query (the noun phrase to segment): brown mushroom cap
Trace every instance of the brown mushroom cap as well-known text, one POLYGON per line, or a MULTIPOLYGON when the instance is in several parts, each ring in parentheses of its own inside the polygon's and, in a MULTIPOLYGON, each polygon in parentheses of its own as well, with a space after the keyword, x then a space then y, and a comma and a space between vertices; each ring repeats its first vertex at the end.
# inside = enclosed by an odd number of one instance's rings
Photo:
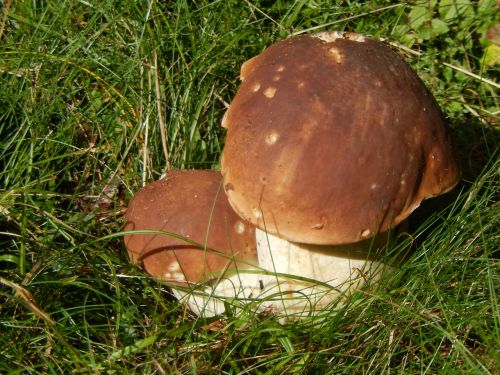
POLYGON ((131 260, 137 263, 142 262, 145 269, 153 277, 174 283, 201 282, 217 276, 227 268, 246 267, 245 262, 257 262, 254 227, 240 219, 233 211, 221 186, 221 175, 217 172, 205 170, 173 170, 167 173, 166 178, 149 184, 136 193, 127 210, 125 230, 159 230, 177 234, 201 245, 193 245, 183 240, 164 234, 135 234, 123 236, 131 260), (218 250, 219 254, 208 249, 218 250), (243 261, 240 265, 237 260, 243 261))
POLYGON ((290 241, 319 244, 334 244, 355 242, 387 230, 404 220, 424 199, 444 193, 455 186, 459 178, 459 169, 454 158, 446 122, 435 100, 418 77, 400 56, 382 43, 351 33, 332 32, 292 37, 273 45, 243 65, 241 71, 241 85, 223 120, 227 135, 222 161, 224 187, 232 206, 241 217, 266 230, 290 241))

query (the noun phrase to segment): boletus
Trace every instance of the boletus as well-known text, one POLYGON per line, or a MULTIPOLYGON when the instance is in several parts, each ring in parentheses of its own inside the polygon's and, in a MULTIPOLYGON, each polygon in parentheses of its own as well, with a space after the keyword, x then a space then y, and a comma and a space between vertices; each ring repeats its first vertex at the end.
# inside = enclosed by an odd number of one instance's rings
POLYGON ((240 76, 242 83, 222 121, 227 133, 221 164, 225 192, 231 205, 240 217, 256 226, 257 247, 259 264, 264 269, 277 272, 279 276, 263 278, 263 289, 279 291, 283 297, 275 303, 276 309, 298 314, 323 308, 341 293, 363 285, 367 277, 377 277, 379 262, 373 258, 373 246, 378 241, 375 236, 386 233, 400 223, 426 199, 447 192, 457 184, 460 174, 453 154, 447 122, 432 95, 409 65, 394 51, 382 43, 355 33, 323 32, 313 35, 294 36, 273 45, 243 64, 240 76), (304 279, 313 279, 332 287, 333 293, 318 293, 319 285, 304 279))
POLYGON ((223 299, 214 297, 247 298, 254 293, 253 287, 259 289, 259 283, 252 274, 246 274, 245 270, 252 269, 257 262, 254 227, 237 216, 230 206, 221 185, 221 176, 219 172, 204 170, 170 170, 165 177, 146 186, 137 192, 130 203, 126 213, 126 222, 124 230, 137 232, 125 235, 124 241, 130 257, 133 262, 140 265, 153 277, 167 283, 185 287, 186 293, 178 288, 173 288, 174 294, 180 299, 186 301, 194 312, 207 317, 222 313, 224 309, 223 299))

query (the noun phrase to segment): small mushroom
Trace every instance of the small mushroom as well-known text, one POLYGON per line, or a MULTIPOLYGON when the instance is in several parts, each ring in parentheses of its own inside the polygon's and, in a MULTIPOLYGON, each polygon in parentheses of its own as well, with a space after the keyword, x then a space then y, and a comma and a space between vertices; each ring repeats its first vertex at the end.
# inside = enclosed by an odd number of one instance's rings
MULTIPOLYGON (((241 66, 242 83, 224 118, 227 133, 221 169, 229 202, 239 216, 257 226, 258 265, 268 270, 319 280, 343 291, 362 285, 381 263, 370 257, 367 250, 380 240, 372 238, 397 226, 425 199, 447 192, 457 184, 460 174, 453 153, 447 123, 432 95, 406 62, 386 45, 355 33, 325 32, 314 35, 294 36, 271 46, 241 66)), ((313 297, 317 291, 311 283, 274 277, 265 288, 308 296, 303 303, 291 297, 287 303, 276 303, 276 309, 296 312, 320 308, 332 300, 313 297)))
POLYGON ((225 310, 221 300, 207 297, 213 294, 221 296, 238 297, 244 298, 260 286, 255 276, 247 277, 244 272, 257 263, 255 236, 254 227, 236 215, 228 203, 225 193, 221 186, 221 174, 214 171, 173 170, 168 172, 164 179, 149 184, 136 193, 126 212, 126 231, 138 230, 161 231, 165 233, 137 233, 125 235, 124 241, 130 257, 134 263, 141 264, 151 276, 169 283, 200 289, 200 293, 195 292, 183 293, 174 287, 174 293, 180 298, 185 298, 195 312, 207 316, 217 315, 225 310))

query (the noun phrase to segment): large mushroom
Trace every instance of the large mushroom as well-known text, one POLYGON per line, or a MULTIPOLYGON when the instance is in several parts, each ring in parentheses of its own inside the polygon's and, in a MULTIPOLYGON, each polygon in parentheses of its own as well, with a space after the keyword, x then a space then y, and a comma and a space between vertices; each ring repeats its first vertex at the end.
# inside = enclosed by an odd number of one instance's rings
POLYGON ((291 37, 271 46, 242 65, 240 76, 242 83, 223 119, 227 134, 221 165, 224 187, 231 205, 241 218, 256 225, 259 265, 267 270, 298 276, 294 279, 283 276, 265 279, 265 290, 285 291, 290 298, 275 307, 293 312, 322 308, 335 297, 317 298, 317 286, 300 278, 316 279, 342 291, 361 286, 370 272, 379 275, 375 247, 378 234, 385 233, 399 224, 425 199, 447 192, 458 183, 460 172, 454 157, 447 124, 433 96, 406 62, 388 46, 359 34, 339 32, 323 32, 318 34, 291 37))
POLYGON ((136 193, 126 212, 126 223, 124 230, 137 232, 125 235, 124 241, 130 257, 134 263, 139 264, 153 277, 168 283, 193 289, 184 293, 178 288, 173 288, 174 294, 180 299, 185 299, 193 311, 204 316, 212 316, 224 312, 224 305, 221 298, 212 297, 248 298, 254 293, 254 289, 260 290, 255 275, 245 273, 257 263, 254 227, 237 216, 230 206, 221 185, 221 174, 214 171, 170 170, 164 179, 156 181, 146 186, 136 193))

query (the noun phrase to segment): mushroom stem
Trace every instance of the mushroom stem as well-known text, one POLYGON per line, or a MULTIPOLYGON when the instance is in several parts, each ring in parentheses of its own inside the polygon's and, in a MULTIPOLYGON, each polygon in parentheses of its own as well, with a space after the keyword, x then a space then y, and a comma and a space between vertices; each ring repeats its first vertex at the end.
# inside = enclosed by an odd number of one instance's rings
POLYGON ((234 302, 241 300, 242 304, 255 301, 255 310, 264 311, 273 311, 276 315, 290 319, 296 319, 313 314, 326 308, 335 301, 340 301, 350 293, 370 282, 378 282, 386 272, 391 272, 394 268, 381 261, 380 248, 387 240, 387 233, 381 234, 371 239, 344 245, 313 245, 292 243, 257 228, 255 233, 257 245, 259 267, 248 267, 230 275, 223 275, 218 279, 189 291, 173 289, 174 295, 180 300, 187 303, 192 311, 200 316, 209 317, 225 313, 224 300, 230 299, 234 302))
POLYGON ((355 243, 342 245, 314 245, 293 243, 256 228, 256 236, 259 265, 264 270, 275 272, 275 276, 265 276, 263 282, 266 296, 275 295, 281 297, 273 301, 272 307, 279 313, 283 313, 288 316, 308 314, 325 308, 334 301, 340 299, 355 290, 360 288, 369 282, 380 280, 383 273, 393 269, 382 262, 379 247, 387 241, 387 234, 381 234, 373 238, 355 243))
POLYGON ((180 301, 187 303, 190 309, 199 316, 208 317, 219 315, 224 313, 226 307, 224 302, 228 300, 233 301, 232 305, 237 306, 240 299, 244 304, 260 295, 261 291, 259 281, 259 275, 255 272, 240 269, 239 271, 231 275, 226 276, 222 276, 218 279, 204 285, 203 286, 193 285, 193 289, 187 291, 175 288, 172 289, 174 296, 180 301))

